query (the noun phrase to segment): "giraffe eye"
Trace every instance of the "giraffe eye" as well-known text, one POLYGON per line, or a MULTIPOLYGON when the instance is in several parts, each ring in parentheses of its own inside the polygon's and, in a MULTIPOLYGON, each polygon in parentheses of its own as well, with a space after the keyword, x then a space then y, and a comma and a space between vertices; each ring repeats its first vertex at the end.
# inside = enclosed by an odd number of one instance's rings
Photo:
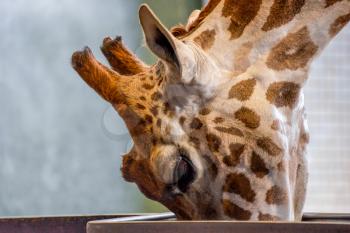
POLYGON ((181 154, 175 168, 174 175, 175 183, 181 192, 186 192, 186 191, 188 187, 193 181, 195 177, 195 171, 192 163, 186 156, 181 154))

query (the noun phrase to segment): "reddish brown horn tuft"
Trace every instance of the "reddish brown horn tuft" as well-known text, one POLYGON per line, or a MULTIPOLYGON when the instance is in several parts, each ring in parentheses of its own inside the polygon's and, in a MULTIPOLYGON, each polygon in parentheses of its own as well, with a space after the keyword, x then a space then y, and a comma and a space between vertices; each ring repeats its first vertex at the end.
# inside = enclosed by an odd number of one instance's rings
POLYGON ((118 86, 118 79, 120 79, 120 75, 118 73, 114 72, 98 62, 93 55, 91 51, 88 47, 85 47, 83 51, 78 51, 73 53, 71 62, 73 67, 87 84, 97 92, 101 96, 106 100, 112 103, 121 103, 126 99, 118 86))
POLYGON ((105 38, 101 47, 101 50, 107 59, 112 68, 119 73, 123 75, 134 75, 145 71, 148 67, 140 60, 130 51, 125 47, 120 36, 117 36, 114 40, 109 37, 105 38))

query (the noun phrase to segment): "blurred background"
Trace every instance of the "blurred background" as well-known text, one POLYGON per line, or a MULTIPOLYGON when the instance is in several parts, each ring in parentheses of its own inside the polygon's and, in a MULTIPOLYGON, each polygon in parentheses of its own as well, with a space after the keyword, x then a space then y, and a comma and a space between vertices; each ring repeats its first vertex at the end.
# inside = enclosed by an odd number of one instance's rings
MULTIPOLYGON (((150 212, 165 211, 164 207, 145 198, 137 189, 135 185, 124 182, 119 171, 121 160, 120 155, 126 153, 133 144, 122 121, 112 108, 85 85, 69 65, 72 52, 88 44, 99 60, 106 62, 99 49, 104 37, 121 35, 125 44, 145 61, 150 63, 152 59, 148 50, 144 46, 137 14, 139 4, 145 2, 149 4, 166 26, 170 27, 180 22, 184 23, 192 10, 201 8, 204 1, 198 0, 150 0, 146 1, 130 0, 63 0, 59 1, 49 0, 1 0, 0 5, 0 36, 0 216, 91 214, 102 214, 128 212, 150 212)), ((350 212, 350 56, 350 26, 347 26, 333 41, 313 65, 310 79, 305 90, 305 97, 311 135, 311 143, 309 147, 310 179, 308 195, 305 210, 317 212, 350 212)))

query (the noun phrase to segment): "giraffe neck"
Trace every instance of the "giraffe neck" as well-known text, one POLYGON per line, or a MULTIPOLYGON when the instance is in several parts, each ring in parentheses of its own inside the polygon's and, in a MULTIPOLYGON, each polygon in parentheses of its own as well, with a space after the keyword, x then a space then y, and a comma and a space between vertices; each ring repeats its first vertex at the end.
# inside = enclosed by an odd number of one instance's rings
POLYGON ((244 74, 231 80, 210 105, 209 108, 213 109, 213 114, 209 113, 209 118, 214 125, 210 127, 218 131, 223 145, 222 150, 218 156, 223 162, 222 166, 228 167, 227 176, 223 186, 223 207, 226 214, 232 218, 242 220, 266 220, 277 219, 300 220, 303 203, 303 193, 305 193, 305 180, 300 180, 306 176, 301 175, 305 170, 305 145, 308 139, 308 132, 304 117, 303 96, 299 87, 291 82, 275 82, 272 77, 266 81, 267 89, 257 82, 257 78, 248 74, 244 74), (288 97, 284 100, 267 97, 266 93, 281 93, 280 89, 288 97), (248 177, 252 189, 240 188, 234 188, 241 184, 249 183, 244 177, 248 177), (217 118, 218 111, 221 118, 217 118))
POLYGON ((224 85, 227 89, 221 88, 212 105, 214 111, 228 116, 224 119, 230 119, 234 115, 236 121, 220 125, 215 130, 222 130, 221 141, 235 141, 226 145, 220 155, 228 155, 225 166, 230 167, 230 163, 235 163, 228 171, 223 186, 222 204, 225 215, 235 219, 246 220, 301 219, 302 208, 305 196, 307 173, 305 146, 308 140, 308 132, 304 115, 304 108, 302 88, 307 77, 309 65, 313 59, 327 44, 332 38, 350 19, 350 1, 346 0, 341 1, 299 0, 284 1, 276 0, 253 0, 249 1, 227 0, 211 0, 205 11, 206 17, 199 15, 199 20, 188 34, 181 38, 185 41, 195 41, 222 70, 227 71, 231 76, 224 85), (233 130, 232 125, 239 127, 243 121, 244 127, 238 129, 243 132, 244 137, 238 136, 234 139, 225 136, 229 130, 233 130), (249 92, 250 85, 252 90, 249 97, 244 96, 249 92))
POLYGON ((296 0, 288 1, 270 0, 266 1, 258 0, 247 1, 225 0, 213 0, 209 3, 211 9, 209 9, 210 12, 198 26, 183 39, 186 40, 193 40, 203 48, 224 69, 232 71, 236 74, 243 73, 249 67, 254 64, 261 63, 266 63, 266 68, 280 71, 286 69, 294 71, 306 70, 310 62, 327 44, 330 40, 350 19, 350 2, 347 0, 326 0, 322 1, 316 0, 296 0), (283 59, 293 57, 294 55, 294 64, 290 67, 284 67, 283 59), (269 54, 274 51, 278 51, 277 57, 269 57, 269 54))

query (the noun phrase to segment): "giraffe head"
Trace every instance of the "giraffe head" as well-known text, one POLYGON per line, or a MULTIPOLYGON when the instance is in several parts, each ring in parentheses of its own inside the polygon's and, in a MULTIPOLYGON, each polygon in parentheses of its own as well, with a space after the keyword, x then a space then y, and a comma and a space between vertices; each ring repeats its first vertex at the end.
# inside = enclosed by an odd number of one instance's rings
MULTIPOLYGON (((73 66, 84 80, 104 98, 111 103, 124 120, 134 141, 134 146, 129 153, 123 156, 122 172, 125 179, 136 184, 146 196, 163 204, 175 213, 179 219, 234 219, 245 220, 256 219, 263 220, 294 219, 294 210, 300 215, 305 190, 305 166, 303 159, 307 135, 303 112, 303 98, 301 92, 308 65, 324 41, 314 42, 307 26, 288 26, 289 34, 271 30, 288 24, 304 4, 294 5, 294 11, 284 10, 285 17, 277 17, 276 9, 289 8, 278 1, 267 1, 263 3, 258 0, 248 3, 226 0, 212 0, 201 12, 195 11, 186 27, 179 27, 169 32, 146 5, 141 6, 139 14, 147 45, 160 60, 153 66, 148 67, 132 55, 122 44, 120 38, 113 40, 106 38, 101 49, 114 70, 108 68, 97 62, 88 48, 81 52, 74 53, 72 59, 73 66), (256 16, 257 22, 251 23, 256 16)), ((332 30, 338 30, 350 16, 344 16, 332 30)))

